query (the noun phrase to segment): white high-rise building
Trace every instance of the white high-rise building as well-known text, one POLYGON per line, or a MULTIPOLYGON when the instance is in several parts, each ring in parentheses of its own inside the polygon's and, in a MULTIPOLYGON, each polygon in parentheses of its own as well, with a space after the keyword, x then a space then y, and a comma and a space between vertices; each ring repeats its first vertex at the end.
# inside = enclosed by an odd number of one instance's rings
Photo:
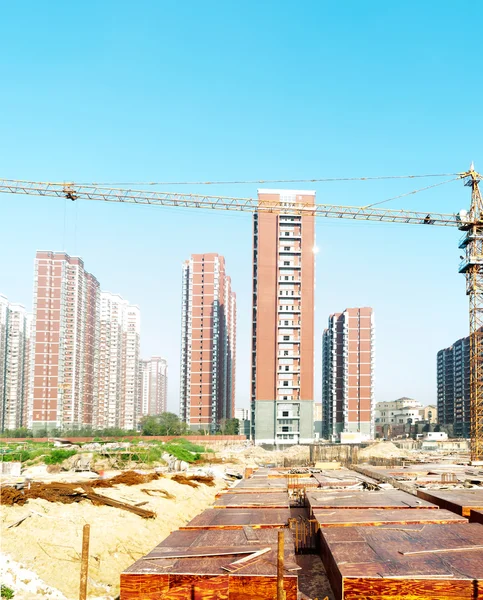
POLYGON ((141 360, 141 397, 140 402, 142 415, 158 415, 167 411, 167 393, 168 369, 166 359, 154 355, 150 360, 141 360))
POLYGON ((30 318, 22 305, 9 303, 5 296, 0 296, 0 431, 16 429, 22 427, 26 422, 27 399, 29 387, 28 382, 29 372, 28 368, 29 330, 28 325, 30 318))
POLYGON ((99 329, 100 333, 99 362, 98 399, 96 409, 95 427, 100 428, 120 427, 124 429, 135 429, 138 410, 138 404, 140 333, 140 313, 138 307, 132 306, 119 295, 101 291, 99 329))

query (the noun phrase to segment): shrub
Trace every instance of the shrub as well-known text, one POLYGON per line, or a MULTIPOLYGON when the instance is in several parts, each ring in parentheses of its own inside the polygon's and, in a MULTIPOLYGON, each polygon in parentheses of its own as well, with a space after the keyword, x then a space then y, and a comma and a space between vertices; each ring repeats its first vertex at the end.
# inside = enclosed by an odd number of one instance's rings
POLYGON ((6 600, 10 600, 15 597, 14 596, 14 591, 10 588, 3 584, 1 584, 0 589, 1 598, 6 600))
POLYGON ((76 454, 78 451, 74 450, 53 449, 50 454, 45 456, 44 460, 45 464, 60 464, 66 459, 76 454))

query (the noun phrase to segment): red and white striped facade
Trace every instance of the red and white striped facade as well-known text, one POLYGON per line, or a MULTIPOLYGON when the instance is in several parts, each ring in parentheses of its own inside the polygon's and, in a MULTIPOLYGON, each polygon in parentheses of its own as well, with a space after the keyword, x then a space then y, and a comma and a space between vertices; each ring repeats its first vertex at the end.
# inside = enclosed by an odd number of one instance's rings
POLYGON ((140 410, 139 377, 140 318, 139 307, 132 306, 118 295, 102 292, 96 277, 85 271, 82 259, 60 252, 40 251, 36 254, 34 284, 34 310, 29 361, 29 394, 26 400, 27 426, 35 430, 74 429, 83 427, 135 429, 140 410))
POLYGON ((98 318, 100 291, 96 278, 85 271, 82 259, 59 252, 40 251, 36 254, 34 284, 33 375, 32 399, 28 425, 34 429, 75 428, 92 424, 98 369, 97 352, 98 318))
POLYGON ((214 253, 208 254, 194 254, 182 266, 182 323, 180 401, 180 416, 192 429, 215 431, 222 420, 232 418, 234 414, 236 346, 236 295, 231 289, 231 278, 226 275, 224 257, 214 253))
POLYGON ((328 326, 323 335, 323 384, 322 388, 323 422, 323 435, 330 439, 338 439, 342 432, 356 432, 367 438, 374 438, 374 343, 374 317, 372 308, 348 308, 343 312, 330 315, 328 326))

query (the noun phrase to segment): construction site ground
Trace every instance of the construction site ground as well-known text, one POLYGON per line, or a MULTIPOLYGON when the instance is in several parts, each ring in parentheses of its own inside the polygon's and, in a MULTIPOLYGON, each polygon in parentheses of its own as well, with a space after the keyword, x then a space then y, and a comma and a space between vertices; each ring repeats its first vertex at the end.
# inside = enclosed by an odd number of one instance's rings
MULTIPOLYGON (((226 470, 243 472, 246 467, 267 466, 285 466, 289 463, 300 464, 309 463, 309 447, 295 446, 286 450, 272 451, 245 445, 234 445, 217 452, 213 464, 205 464, 203 473, 209 470, 213 475, 213 483, 195 483, 196 487, 175 481, 169 472, 158 477, 153 469, 138 471, 149 476, 146 481, 132 485, 118 484, 111 487, 92 487, 93 492, 142 511, 155 512, 154 518, 145 518, 123 508, 95 504, 81 494, 100 478, 96 473, 48 472, 45 465, 31 467, 24 472, 31 479, 31 491, 39 484, 47 486, 53 482, 72 484, 80 495, 63 502, 29 497, 27 502, 4 502, 1 508, 0 536, 1 544, 0 580, 15 591, 15 600, 46 598, 76 600, 79 596, 79 571, 83 525, 90 524, 88 596, 90 600, 113 600, 119 597, 119 574, 150 551, 173 531, 183 526, 204 510, 215 506, 215 495, 230 486, 225 477, 226 470)), ((299 598, 334 599, 320 556, 314 555, 298 555, 297 562, 303 569, 299 574, 299 598)), ((411 453, 384 442, 366 449, 363 457, 368 460, 391 456, 414 463, 419 460, 431 463, 434 468, 443 463, 447 472, 456 461, 430 454, 411 453)), ((407 485, 414 485, 418 476, 414 467, 407 470, 407 477, 379 470, 383 477, 407 485)), ((455 466, 454 472, 463 474, 455 485, 465 486, 464 466, 455 466)), ((122 471, 108 471, 103 474, 104 480, 121 475, 122 471)), ((436 487, 443 485, 439 473, 431 484, 436 487)), ((371 477, 378 468, 371 466, 371 477)), ((194 468, 187 473, 196 473, 194 468)))

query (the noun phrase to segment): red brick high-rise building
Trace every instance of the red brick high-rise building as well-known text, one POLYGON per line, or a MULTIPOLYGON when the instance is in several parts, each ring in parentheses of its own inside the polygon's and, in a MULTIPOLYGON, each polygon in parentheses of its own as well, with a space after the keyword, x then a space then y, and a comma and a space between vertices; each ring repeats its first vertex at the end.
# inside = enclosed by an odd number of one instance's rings
POLYGON ((98 338, 99 284, 95 278, 85 271, 82 259, 58 252, 38 251, 35 262, 34 291, 34 324, 32 334, 33 385, 30 391, 31 397, 29 424, 34 430, 61 428, 76 428, 91 425, 96 395, 98 338))
POLYGON ((276 190, 259 190, 259 206, 271 206, 272 212, 261 211, 254 215, 253 278, 252 368, 251 387, 251 435, 256 443, 277 444, 295 444, 313 441, 314 361, 314 347, 315 227, 314 216, 297 214, 297 210, 305 206, 311 208, 315 203, 315 191, 276 190))
POLYGON ((224 257, 211 252, 210 254, 195 254, 182 265, 182 329, 181 354, 180 417, 193 429, 215 431, 223 420, 234 417, 236 342, 236 295, 231 289, 231 278, 226 274, 224 257))
POLYGON ((368 439, 374 437, 374 379, 373 375, 374 353, 374 320, 372 307, 346 309, 343 313, 337 313, 330 316, 328 327, 323 334, 323 371, 322 394, 323 416, 323 436, 329 439, 339 439, 342 432, 359 433, 368 439))

